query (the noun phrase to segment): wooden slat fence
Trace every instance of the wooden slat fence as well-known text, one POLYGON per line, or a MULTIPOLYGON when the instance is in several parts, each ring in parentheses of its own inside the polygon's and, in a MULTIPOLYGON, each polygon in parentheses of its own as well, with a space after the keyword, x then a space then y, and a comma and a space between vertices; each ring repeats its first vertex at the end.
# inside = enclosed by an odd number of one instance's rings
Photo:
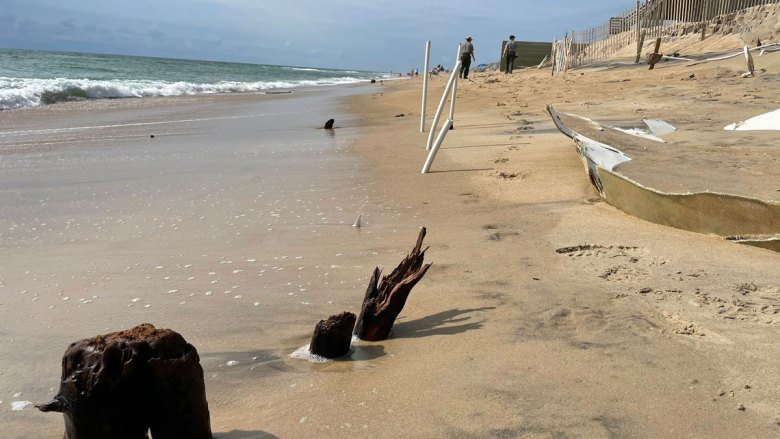
POLYGON ((644 41, 653 41, 657 38, 671 37, 698 32, 705 38, 707 30, 714 24, 723 22, 729 15, 751 8, 760 8, 772 4, 780 3, 780 0, 645 0, 636 2, 636 6, 612 17, 606 22, 593 28, 582 31, 567 32, 563 39, 554 39, 551 56, 553 73, 564 72, 570 68, 606 61, 619 52, 630 46, 637 48, 637 57, 644 41))

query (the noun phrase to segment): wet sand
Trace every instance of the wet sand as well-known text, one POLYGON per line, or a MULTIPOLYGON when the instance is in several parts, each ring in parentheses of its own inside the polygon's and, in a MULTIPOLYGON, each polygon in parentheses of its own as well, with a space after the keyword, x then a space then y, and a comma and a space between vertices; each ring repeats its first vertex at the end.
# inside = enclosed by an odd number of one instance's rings
POLYGON ((45 402, 57 392, 61 356, 69 342, 146 322, 178 331, 199 350, 205 370, 214 431, 222 434, 250 422, 255 429, 277 429, 246 414, 257 404, 267 402, 262 395, 284 395, 294 381, 311 374, 309 364, 287 358, 290 353, 307 342, 318 320, 358 304, 373 266, 402 259, 410 242, 418 231, 395 225, 395 218, 415 214, 374 198, 362 160, 343 151, 361 131, 336 98, 359 91, 351 87, 319 91, 300 91, 286 98, 255 95, 88 102, 3 113, 0 233, 0 402, 4 438, 61 437, 62 416, 39 413, 31 407, 21 411, 12 410, 12 402, 45 402), (360 212, 368 228, 356 230, 350 227, 360 212), (326 118, 336 118, 336 130, 320 129, 326 118))
MULTIPOLYGON (((199 99, 143 111, 118 104, 124 121, 160 117, 243 116, 230 122, 200 122, 172 134, 162 147, 148 139, 149 130, 126 132, 140 138, 114 145, 128 159, 113 163, 104 146, 86 150, 78 140, 44 154, 25 152, 2 157, 6 181, 28 182, 1 192, 15 209, 1 215, 0 303, 0 417, 10 437, 60 437, 61 417, 9 409, 11 400, 47 401, 58 384, 60 356, 70 341, 147 322, 179 331, 198 348, 204 368, 214 433, 221 438, 366 437, 524 437, 772 437, 780 432, 780 388, 777 339, 780 320, 780 279, 777 253, 644 222, 603 203, 588 180, 571 140, 557 132, 544 109, 549 102, 563 111, 598 108, 602 116, 631 113, 662 118, 662 111, 707 110, 707 102, 691 103, 670 93, 661 101, 647 90, 660 84, 702 94, 718 81, 683 83, 687 68, 662 66, 655 75, 593 70, 550 79, 549 72, 525 70, 508 77, 495 73, 474 73, 470 82, 460 83, 455 124, 428 175, 421 175, 427 133, 419 133, 419 80, 378 84, 340 105, 333 142, 323 142, 316 127, 333 113, 334 99, 301 104, 297 96, 282 100, 307 116, 272 135, 283 119, 266 122, 245 116, 262 112, 262 103, 251 96, 199 99), (412 293, 389 341, 357 344, 350 358, 319 365, 289 358, 289 354, 307 342, 316 321, 343 310, 357 312, 372 267, 393 268, 413 245, 420 225, 428 227, 427 258, 435 264, 412 293), (83 188, 74 193, 69 161, 79 170, 97 154, 102 157, 90 169, 109 167, 103 176, 81 175, 83 188), (253 143, 258 136, 269 136, 271 161, 266 162, 253 143), (290 140, 297 151, 316 157, 311 163, 299 163, 285 153, 290 140), (350 228, 359 211, 366 227, 350 228), (290 167, 268 165, 288 158, 290 167)), ((716 103, 739 99, 755 81, 725 86, 716 103)), ((429 106, 444 88, 442 79, 432 84, 429 106)), ((12 128, 20 131, 27 119, 21 115, 12 128)))

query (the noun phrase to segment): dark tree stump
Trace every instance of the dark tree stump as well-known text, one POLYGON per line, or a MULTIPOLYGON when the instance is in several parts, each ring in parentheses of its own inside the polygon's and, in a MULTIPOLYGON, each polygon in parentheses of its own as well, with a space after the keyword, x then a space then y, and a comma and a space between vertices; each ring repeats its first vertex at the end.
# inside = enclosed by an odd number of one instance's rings
POLYGON ((156 439, 190 438, 195 439, 211 439, 212 435, 202 370, 196 349, 185 341, 181 335, 169 329, 157 329, 149 324, 143 324, 126 331, 116 332, 78 341, 70 345, 63 356, 61 385, 58 393, 51 402, 37 406, 43 412, 63 412, 65 420, 65 439, 147 439, 147 430, 156 439))
POLYGON ((356 319, 355 314, 348 312, 343 312, 340 314, 331 316, 326 320, 321 320, 316 326, 309 347, 310 352, 316 355, 331 359, 340 357, 349 353, 351 345, 352 334, 356 319))
POLYGON ((374 271, 366 292, 359 317, 355 326, 354 334, 362 340, 371 341, 380 341, 388 338, 395 320, 402 310, 412 289, 425 274, 432 264, 423 265, 425 252, 427 248, 421 251, 421 246, 426 233, 426 228, 422 227, 415 246, 410 254, 388 275, 379 280, 381 272, 377 266, 374 271))
POLYGON ((335 121, 333 120, 335 119, 331 119, 327 120, 324 126, 324 129, 332 129, 335 121))

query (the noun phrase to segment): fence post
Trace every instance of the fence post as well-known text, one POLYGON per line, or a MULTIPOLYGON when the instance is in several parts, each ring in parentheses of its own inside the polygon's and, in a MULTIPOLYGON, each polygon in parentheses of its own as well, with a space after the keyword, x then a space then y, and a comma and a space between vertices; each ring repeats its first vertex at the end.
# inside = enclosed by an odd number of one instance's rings
POLYGON ((637 50, 637 54, 636 58, 635 63, 639 62, 641 55, 641 47, 642 41, 641 35, 642 21, 640 16, 641 2, 640 0, 637 0, 636 5, 636 30, 637 50))
POLYGON ((429 65, 430 55, 431 41, 427 41, 426 44, 424 64, 424 69, 422 91, 422 102, 420 126, 420 133, 423 133, 425 130, 425 118, 427 98, 427 91, 429 72, 429 65))
POLYGON ((436 140, 429 153, 421 171, 422 174, 426 174, 428 173, 439 148, 444 138, 452 125, 452 119, 447 119, 443 125, 441 130, 436 140))
MULTIPOLYGON (((452 87, 451 98, 451 103, 449 117, 450 121, 454 123, 454 115, 455 107, 456 93, 458 82, 457 77, 454 82, 452 87)), ((459 42, 458 46, 458 50, 456 56, 456 60, 458 60, 460 56, 460 53, 462 45, 459 42)))
POLYGON ((456 80, 458 76, 462 61, 458 60, 455 65, 444 91, 429 132, 429 134, 426 146, 426 150, 430 150, 433 140, 433 135, 435 131, 448 96, 450 93, 453 84, 456 80))

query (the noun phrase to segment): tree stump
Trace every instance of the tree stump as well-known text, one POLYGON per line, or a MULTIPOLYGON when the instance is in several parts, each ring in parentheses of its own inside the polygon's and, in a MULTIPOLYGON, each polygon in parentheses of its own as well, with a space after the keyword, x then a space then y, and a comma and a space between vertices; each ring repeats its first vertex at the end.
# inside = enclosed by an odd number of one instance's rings
POLYGON ((324 129, 333 129, 333 127, 335 120, 333 119, 329 119, 325 122, 324 129))
POLYGON ((202 370, 196 349, 185 341, 181 335, 169 329, 157 329, 149 324, 142 324, 132 329, 81 340, 71 344, 63 355, 61 385, 58 393, 51 402, 37 406, 43 412, 62 412, 65 419, 65 439, 147 439, 147 430, 156 439, 190 438, 195 439, 212 439, 210 421, 202 370))
POLYGON ((387 340, 395 320, 402 310, 412 289, 422 278, 430 267, 430 263, 423 266, 425 250, 420 250, 427 228, 422 227, 415 246, 409 255, 388 275, 379 280, 381 273, 379 267, 375 268, 367 289, 362 305, 361 311, 356 324, 354 334, 362 340, 371 341, 387 340))
POLYGON ((309 351, 314 354, 327 358, 332 359, 344 356, 350 351, 352 334, 356 319, 355 314, 348 312, 343 312, 340 314, 331 316, 326 320, 321 320, 316 326, 309 347, 309 351))
POLYGON ((659 53, 660 49, 661 41, 660 37, 656 39, 654 50, 653 53, 647 55, 647 61, 650 70, 654 69, 655 64, 656 64, 662 60, 663 56, 659 53))

